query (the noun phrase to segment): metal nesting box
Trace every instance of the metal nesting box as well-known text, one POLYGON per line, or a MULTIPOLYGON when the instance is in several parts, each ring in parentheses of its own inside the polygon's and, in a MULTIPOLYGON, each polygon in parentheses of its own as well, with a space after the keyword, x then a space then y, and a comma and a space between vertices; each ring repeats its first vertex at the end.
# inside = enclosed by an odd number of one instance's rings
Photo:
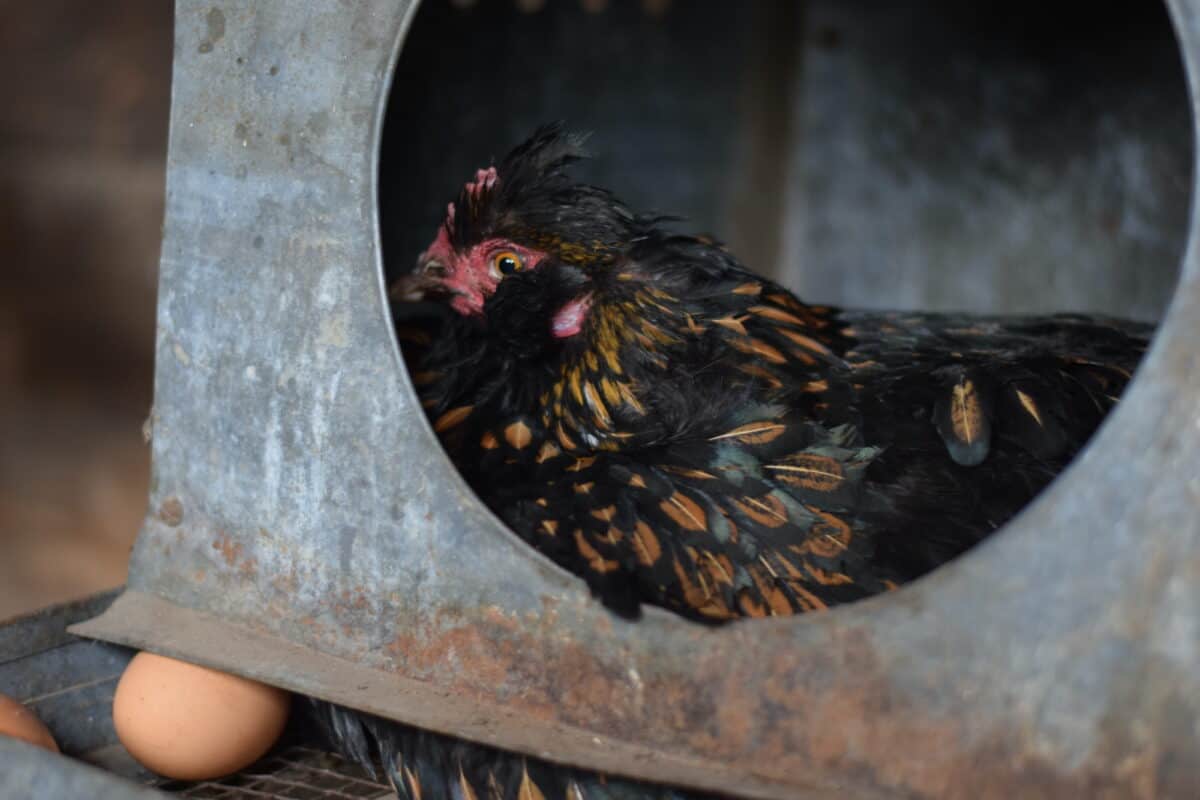
MULTIPOLYGON (((151 498, 125 592, 103 616, 74 628, 81 634, 185 658, 442 732, 614 773, 759 797, 860 796, 1184 796, 1200 784, 1200 364, 1200 260, 1195 209, 1182 278, 1155 344, 1117 413, 1062 479, 989 543, 919 582, 884 597, 802 619, 745 622, 713 631, 652 610, 637 624, 616 619, 589 598, 583 585, 522 545, 476 500, 443 454, 417 402, 391 332, 385 296, 377 205, 378 156, 389 83, 417 5, 401 0, 295 6, 282 0, 211 3, 178 3, 166 214, 160 279, 151 498)), ((1200 65, 1200 0, 1168 3, 1193 83, 1200 65)))

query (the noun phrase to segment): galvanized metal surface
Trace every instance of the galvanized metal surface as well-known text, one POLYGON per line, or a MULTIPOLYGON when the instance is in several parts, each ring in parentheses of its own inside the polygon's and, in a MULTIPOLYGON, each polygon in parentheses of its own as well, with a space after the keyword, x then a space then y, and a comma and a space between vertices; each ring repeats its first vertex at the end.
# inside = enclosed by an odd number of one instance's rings
POLYGON ((806 39, 791 107, 799 146, 792 150, 780 227, 785 231, 781 275, 808 301, 871 308, 1037 313, 1085 311, 1158 321, 1172 296, 1187 233, 1192 155, 1190 114, 1182 62, 1163 2, 1087 4, 1033 0, 914 0, 893 4, 872 0, 805 0, 806 39))
MULTIPOLYGON (((1200 784, 1200 436, 1200 266, 1194 209, 1185 271, 1164 327, 1120 409, 1068 473, 1000 535, 957 562, 894 594, 817 616, 704 629, 653 611, 637 624, 617 620, 589 599, 583 586, 521 545, 471 496, 435 442, 402 368, 385 313, 375 218, 375 150, 391 60, 412 8, 401 0, 334 5, 183 0, 178 6, 175 77, 160 296, 150 512, 133 557, 129 592, 81 632, 209 664, 442 731, 618 773, 760 797, 877 796, 979 797, 1194 796, 1200 784)), ((1193 79, 1200 67, 1200 1, 1170 3, 1193 79)))
POLYGON ((43 800, 47 798, 86 798, 90 800, 169 800, 170 796, 146 787, 141 787, 89 765, 52 753, 19 740, 0 736, 0 790, 6 800, 43 800))

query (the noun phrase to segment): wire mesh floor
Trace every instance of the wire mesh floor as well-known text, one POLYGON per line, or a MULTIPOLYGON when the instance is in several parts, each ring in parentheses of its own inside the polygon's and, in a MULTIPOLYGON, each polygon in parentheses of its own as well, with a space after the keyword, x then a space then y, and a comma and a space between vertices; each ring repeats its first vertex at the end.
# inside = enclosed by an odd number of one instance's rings
POLYGON ((336 755, 308 747, 292 746, 268 756, 245 770, 218 780, 194 782, 172 780, 156 783, 154 788, 188 798, 202 798, 206 800, 233 800, 243 798, 269 798, 273 800, 383 800, 396 797, 390 787, 373 779, 358 766, 336 755))

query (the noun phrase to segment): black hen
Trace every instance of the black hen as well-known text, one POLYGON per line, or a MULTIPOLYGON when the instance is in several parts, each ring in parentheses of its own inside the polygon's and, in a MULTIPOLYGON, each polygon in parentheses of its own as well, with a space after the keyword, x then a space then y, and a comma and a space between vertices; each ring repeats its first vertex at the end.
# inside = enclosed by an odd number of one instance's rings
MULTIPOLYGON (((636 216, 606 191, 574 182, 565 169, 580 156, 579 141, 548 126, 464 187, 415 274, 398 283, 396 304, 397 328, 422 399, 445 448, 478 495, 529 544, 586 580, 600 600, 622 615, 636 616, 642 602, 660 605, 689 618, 709 621, 813 611, 885 591, 933 569, 982 540, 1031 500, 1070 460, 1113 406, 1147 344, 1148 326, 1080 316, 1013 318, 857 312, 804 304, 785 289, 750 272, 712 240, 667 233, 658 219, 636 216)), ((523 760, 324 707, 343 747, 380 754, 402 793, 514 796, 524 779, 548 795, 572 791, 599 797, 618 790, 657 796, 669 790, 610 783, 579 773, 531 767, 523 760)))

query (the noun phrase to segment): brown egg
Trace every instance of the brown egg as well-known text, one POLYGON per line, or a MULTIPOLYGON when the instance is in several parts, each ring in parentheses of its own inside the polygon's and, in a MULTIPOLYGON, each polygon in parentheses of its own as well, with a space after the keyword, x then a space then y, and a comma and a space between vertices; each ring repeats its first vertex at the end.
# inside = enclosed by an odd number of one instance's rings
POLYGON ((290 705, 290 695, 285 691, 233 675, 144 652, 133 657, 117 685, 113 704, 113 720, 120 743, 145 767, 164 776, 187 780, 211 779, 234 772, 256 761, 271 748, 284 729, 290 705))
POLYGON ((18 738, 56 753, 59 749, 50 732, 26 705, 0 693, 0 735, 18 738))

